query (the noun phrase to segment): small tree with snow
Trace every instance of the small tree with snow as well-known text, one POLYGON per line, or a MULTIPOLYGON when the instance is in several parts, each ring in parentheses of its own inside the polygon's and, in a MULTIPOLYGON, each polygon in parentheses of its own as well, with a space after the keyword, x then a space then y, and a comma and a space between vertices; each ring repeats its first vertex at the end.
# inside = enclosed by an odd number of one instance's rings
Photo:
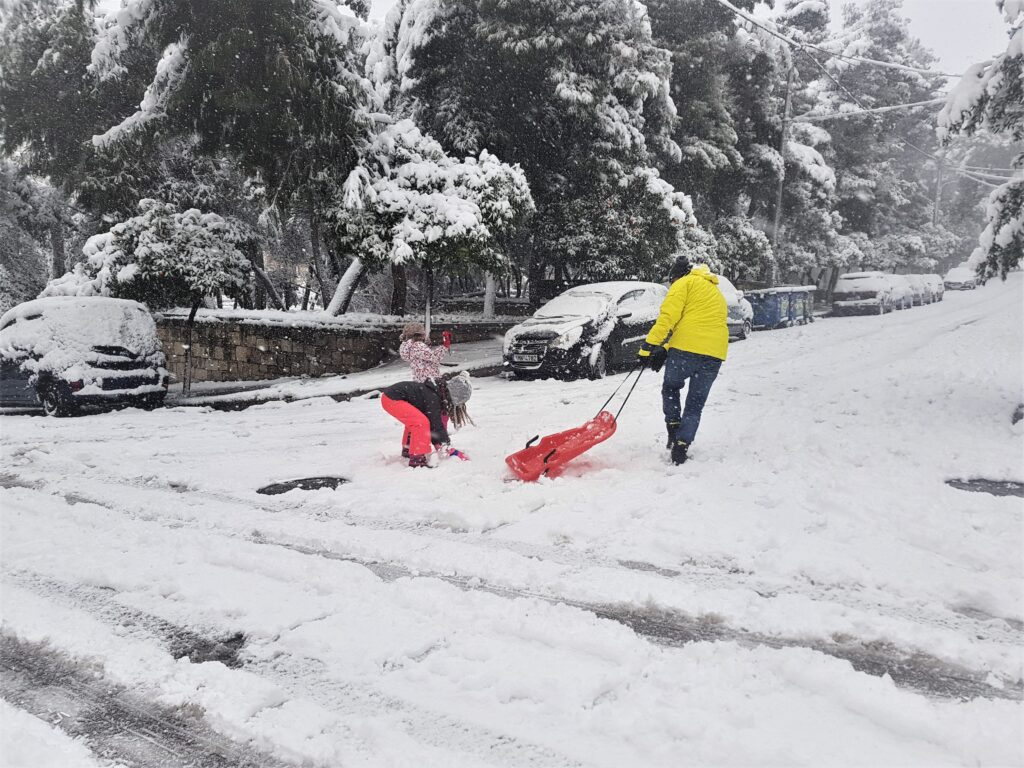
POLYGON ((139 214, 88 240, 83 250, 87 260, 72 272, 50 283, 41 295, 103 295, 138 300, 155 309, 181 305, 190 306, 184 389, 187 395, 191 384, 192 329, 196 312, 207 296, 222 292, 237 294, 246 289, 250 278, 250 264, 239 248, 252 234, 236 221, 194 209, 181 211, 172 204, 145 198, 139 204, 139 214))
MULTIPOLYGON (((969 135, 981 129, 1010 135, 1015 141, 1024 140, 1024 0, 995 0, 1009 28, 1008 49, 990 61, 972 66, 950 93, 938 119, 939 137, 948 142, 957 133, 969 135)), ((1012 179, 993 190, 988 199, 986 207, 987 226, 979 238, 979 244, 968 261, 983 279, 998 274, 1005 279, 1008 271, 1018 265, 1024 257, 1024 152, 1014 160, 1019 172, 1012 179)))
POLYGON ((438 142, 421 133, 410 120, 402 120, 383 129, 364 147, 363 158, 346 183, 344 200, 329 217, 340 249, 350 252, 370 268, 380 269, 386 265, 418 264, 430 272, 435 269, 450 271, 468 266, 486 269, 498 268, 503 260, 498 245, 533 208, 529 187, 521 168, 503 163, 483 149, 478 156, 458 160, 447 155, 438 142))

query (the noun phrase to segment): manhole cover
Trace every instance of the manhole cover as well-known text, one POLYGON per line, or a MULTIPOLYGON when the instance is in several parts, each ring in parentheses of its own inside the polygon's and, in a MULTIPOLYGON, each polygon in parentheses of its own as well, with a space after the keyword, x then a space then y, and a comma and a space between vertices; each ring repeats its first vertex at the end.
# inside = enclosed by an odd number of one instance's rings
POLYGON ((332 489, 349 482, 347 478, 328 476, 319 477, 303 478, 275 483, 259 488, 256 492, 266 495, 279 495, 295 489, 310 491, 327 488, 332 489))
POLYGON ((955 488, 967 491, 988 493, 999 496, 1011 496, 1024 497, 1024 483, 1013 481, 999 481, 980 478, 956 479, 946 480, 947 484, 955 488))

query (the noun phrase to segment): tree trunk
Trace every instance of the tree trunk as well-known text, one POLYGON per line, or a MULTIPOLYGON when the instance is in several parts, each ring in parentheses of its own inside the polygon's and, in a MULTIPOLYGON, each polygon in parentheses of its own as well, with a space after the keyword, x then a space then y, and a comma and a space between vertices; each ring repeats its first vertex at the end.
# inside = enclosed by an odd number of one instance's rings
POLYGON ((311 292, 308 280, 308 277, 303 290, 301 305, 301 311, 307 311, 311 292))
MULTIPOLYGON (((321 306, 324 306, 324 298, 327 294, 326 291, 326 287, 321 275, 321 266, 314 255, 309 264, 309 274, 316 280, 320 293, 319 292, 321 306)), ((308 279, 307 281, 307 288, 308 286, 308 279)))
POLYGON ((391 314, 396 315, 404 315, 406 310, 407 294, 407 273, 404 264, 396 264, 392 264, 392 274, 393 282, 391 306, 391 314))
MULTIPOLYGON (((311 191, 308 198, 308 220, 310 232, 310 242, 314 260, 317 266, 317 276, 321 289, 321 305, 327 307, 328 296, 333 296, 335 289, 334 280, 330 278, 326 269, 329 265, 324 260, 319 228, 319 221, 316 214, 311 191)), ((337 275, 341 275, 341 268, 332 252, 331 261, 337 275)))
POLYGON ((333 316, 346 313, 348 309, 360 280, 366 270, 362 260, 355 257, 339 281, 331 301, 324 311, 328 314, 333 316))
POLYGON ((185 366, 183 386, 183 397, 190 397, 192 378, 193 346, 193 335, 194 321, 198 310, 203 302, 201 300, 194 300, 186 324, 187 340, 185 366))
POLYGON ((493 273, 488 271, 485 278, 485 290, 483 308, 483 316, 486 318, 493 318, 495 315, 495 304, 496 280, 493 273))
POLYGON ((282 299, 262 265, 263 257, 260 251, 258 258, 254 257, 250 259, 255 274, 257 278, 257 282, 261 289, 256 291, 255 302, 257 309, 265 309, 267 297, 271 301, 276 309, 283 310, 287 309, 282 299))
POLYGON ((51 256, 50 267, 50 278, 55 279, 65 274, 67 270, 66 259, 64 244, 64 230, 63 223, 59 218, 55 218, 50 227, 51 256))
POLYGON ((424 323, 426 340, 429 342, 431 330, 432 312, 432 303, 434 291, 434 276, 432 268, 427 267, 426 272, 426 299, 424 323))

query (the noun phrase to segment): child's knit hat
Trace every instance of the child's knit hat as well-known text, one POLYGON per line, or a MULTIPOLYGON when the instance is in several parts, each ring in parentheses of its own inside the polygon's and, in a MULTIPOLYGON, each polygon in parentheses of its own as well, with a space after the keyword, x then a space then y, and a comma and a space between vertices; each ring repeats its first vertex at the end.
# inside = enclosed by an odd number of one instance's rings
POLYGON ((464 405, 470 399, 473 389, 468 372, 463 372, 447 380, 446 384, 451 401, 454 406, 464 405))
POLYGON ((403 328, 401 339, 403 341, 415 338, 426 338, 426 329, 422 322, 408 322, 403 328))

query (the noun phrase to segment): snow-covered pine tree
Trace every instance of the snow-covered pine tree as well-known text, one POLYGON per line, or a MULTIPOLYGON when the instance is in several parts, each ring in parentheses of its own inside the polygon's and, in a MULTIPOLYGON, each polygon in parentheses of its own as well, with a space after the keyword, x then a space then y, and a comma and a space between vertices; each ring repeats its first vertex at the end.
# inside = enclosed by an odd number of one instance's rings
POLYGON ((346 7, 323 0, 245 0, 229 3, 193 3, 186 0, 129 0, 107 18, 92 52, 92 71, 104 80, 124 77, 129 70, 125 59, 140 49, 161 51, 142 94, 140 106, 92 139, 100 149, 117 148, 141 135, 198 136, 198 152, 228 156, 266 190, 267 218, 300 215, 307 219, 312 249, 322 272, 331 272, 335 281, 344 269, 339 256, 319 235, 327 211, 333 209, 346 177, 358 161, 355 146, 373 127, 371 86, 363 75, 363 46, 370 31, 364 20, 366 9, 361 1, 346 7))
MULTIPOLYGON (((931 219, 933 193, 920 169, 934 163, 931 156, 938 147, 921 114, 910 111, 897 111, 853 117, 829 122, 837 181, 837 210, 842 217, 842 235, 863 234, 846 242, 871 244, 858 260, 862 265, 890 269, 908 267, 931 269, 935 255, 922 252, 920 232, 931 219)), ((909 69, 928 67, 935 59, 911 34, 902 12, 902 0, 869 0, 863 5, 846 5, 842 34, 824 45, 839 54, 858 56, 904 66, 908 69, 882 67, 841 58, 830 58, 827 65, 832 78, 822 76, 821 91, 825 104, 834 109, 859 109, 924 101, 936 98, 941 80, 909 69)))
MULTIPOLYGON (((970 134, 982 128, 994 134, 1007 134, 1016 142, 1024 141, 1024 0, 995 0, 1009 29, 1007 48, 990 61, 972 66, 951 92, 938 118, 939 135, 947 142, 957 133, 970 134)), ((1024 152, 1014 160, 1018 171, 1012 179, 994 189, 988 197, 985 213, 987 222, 969 262, 983 278, 999 274, 1004 280, 1009 270, 1019 265, 1024 257, 1024 152)))
POLYGON ((503 257, 497 246, 534 207, 524 173, 517 167, 504 164, 484 149, 476 156, 458 160, 448 155, 437 141, 423 134, 408 118, 385 127, 361 148, 362 162, 351 172, 341 204, 327 218, 338 245, 369 268, 379 269, 386 265, 417 265, 430 271, 447 272, 472 267, 491 270, 500 266, 503 257))
MULTIPOLYGON (((674 109, 669 93, 670 54, 654 44, 644 7, 626 0, 574 0, 557 4, 538 0, 440 0, 431 3, 399 2, 387 19, 380 49, 371 56, 371 65, 388 98, 401 100, 417 122, 453 155, 473 155, 485 149, 507 162, 519 164, 527 176, 537 208, 518 258, 528 263, 535 284, 548 268, 563 276, 569 272, 626 273, 628 265, 613 262, 629 255, 604 242, 609 222, 598 217, 614 188, 626 187, 661 160, 678 160, 680 154, 670 135, 674 109), (587 212, 581 220, 569 209, 587 212)), ((638 201, 635 212, 615 211, 643 229, 659 224, 649 217, 669 214, 665 207, 621 190, 618 205, 638 201)), ((695 225, 693 217, 671 223, 681 229, 695 225)), ((645 179, 638 189, 649 189, 645 179)))
POLYGON ((97 83, 86 71, 95 32, 89 11, 71 0, 42 0, 30 3, 0 4, 0 154, 16 162, 22 175, 32 175, 47 180, 52 189, 48 218, 51 278, 63 274, 66 268, 65 247, 72 219, 68 206, 89 174, 90 151, 87 141, 95 130, 108 123, 114 110, 127 103, 125 90, 115 85, 97 83))

